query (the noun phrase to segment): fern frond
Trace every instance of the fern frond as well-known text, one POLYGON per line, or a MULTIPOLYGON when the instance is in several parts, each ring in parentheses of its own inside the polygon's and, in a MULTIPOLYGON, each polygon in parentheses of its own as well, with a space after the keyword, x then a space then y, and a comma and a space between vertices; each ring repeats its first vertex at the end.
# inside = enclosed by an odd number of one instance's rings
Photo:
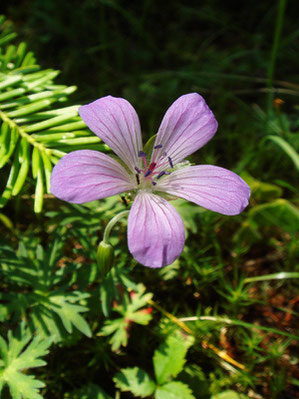
POLYGON ((54 80, 60 72, 50 69, 42 70, 36 63, 33 53, 27 50, 26 43, 21 43, 17 46, 8 44, 15 36, 7 26, 4 17, 0 17, 0 168, 6 167, 8 174, 6 186, 0 198, 0 208, 4 207, 8 200, 20 193, 31 172, 35 184, 34 205, 34 211, 37 213, 42 212, 44 193, 50 193, 50 177, 53 166, 64 155, 68 152, 79 149, 91 148, 102 151, 107 149, 100 139, 92 134, 78 115, 78 105, 62 107, 53 109, 53 105, 65 102, 76 89, 75 86, 56 85, 54 80))

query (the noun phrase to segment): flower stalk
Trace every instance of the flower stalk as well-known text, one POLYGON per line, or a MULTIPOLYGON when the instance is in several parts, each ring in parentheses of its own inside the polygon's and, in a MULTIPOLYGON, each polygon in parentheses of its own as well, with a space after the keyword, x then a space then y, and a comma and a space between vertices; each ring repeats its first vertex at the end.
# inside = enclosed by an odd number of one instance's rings
POLYGON ((109 241, 110 233, 115 224, 122 218, 128 215, 130 211, 126 210, 125 210, 116 215, 110 220, 105 229, 103 238, 103 242, 106 242, 104 243, 109 244, 109 241))

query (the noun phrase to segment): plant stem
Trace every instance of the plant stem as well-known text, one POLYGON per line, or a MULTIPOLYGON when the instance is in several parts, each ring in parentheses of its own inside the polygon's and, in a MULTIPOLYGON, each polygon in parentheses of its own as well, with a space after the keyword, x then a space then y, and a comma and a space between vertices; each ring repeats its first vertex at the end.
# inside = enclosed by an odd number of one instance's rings
POLYGON ((277 14, 274 34, 274 38, 272 48, 270 62, 268 68, 267 84, 269 91, 267 97, 267 107, 268 113, 271 111, 273 103, 273 82, 275 69, 275 65, 276 61, 280 38, 282 29, 283 23, 284 14, 287 0, 279 0, 277 14))
POLYGON ((129 210, 126 210, 121 212, 112 218, 107 225, 105 229, 104 234, 103 241, 108 244, 109 242, 109 238, 111 230, 118 221, 123 217, 128 215, 129 214, 129 210))

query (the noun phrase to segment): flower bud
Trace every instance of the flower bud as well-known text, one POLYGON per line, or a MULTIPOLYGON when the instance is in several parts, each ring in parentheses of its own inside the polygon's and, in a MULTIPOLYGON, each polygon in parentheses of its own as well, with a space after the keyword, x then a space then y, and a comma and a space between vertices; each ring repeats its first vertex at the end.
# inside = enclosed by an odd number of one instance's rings
POLYGON ((114 249, 112 245, 111 244, 104 241, 101 241, 98 247, 97 254, 97 262, 99 267, 100 277, 104 278, 111 269, 113 267, 114 259, 114 249))

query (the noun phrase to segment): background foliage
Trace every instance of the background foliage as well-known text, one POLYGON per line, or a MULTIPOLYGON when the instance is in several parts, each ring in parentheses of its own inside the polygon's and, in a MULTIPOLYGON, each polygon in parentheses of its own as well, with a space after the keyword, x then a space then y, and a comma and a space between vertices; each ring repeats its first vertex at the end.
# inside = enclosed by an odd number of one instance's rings
POLYGON ((298 325, 298 235, 297 181, 298 169, 298 30, 295 2, 269 1, 242 4, 232 1, 209 0, 198 3, 177 0, 162 3, 157 1, 91 0, 64 2, 56 0, 12 0, 3 5, 0 33, 0 207, 0 285, 0 395, 5 399, 98 399, 146 397, 160 399, 198 399, 294 398, 298 384, 296 348, 298 325), (219 130, 212 142, 192 157, 195 162, 216 164, 238 172, 251 186, 252 196, 249 208, 237 217, 221 216, 180 200, 174 203, 184 220, 188 236, 183 254, 174 264, 159 270, 144 268, 131 259, 126 248, 126 221, 115 228, 111 242, 115 248, 115 266, 103 281, 96 265, 96 250, 106 224, 118 212, 125 209, 125 204, 117 197, 80 206, 63 203, 49 195, 49 178, 52 167, 64 153, 81 148, 92 148, 108 151, 106 146, 88 130, 77 114, 78 105, 108 94, 126 97, 137 108, 146 138, 154 134, 166 109, 179 95, 194 91, 201 92, 219 120, 219 130))

